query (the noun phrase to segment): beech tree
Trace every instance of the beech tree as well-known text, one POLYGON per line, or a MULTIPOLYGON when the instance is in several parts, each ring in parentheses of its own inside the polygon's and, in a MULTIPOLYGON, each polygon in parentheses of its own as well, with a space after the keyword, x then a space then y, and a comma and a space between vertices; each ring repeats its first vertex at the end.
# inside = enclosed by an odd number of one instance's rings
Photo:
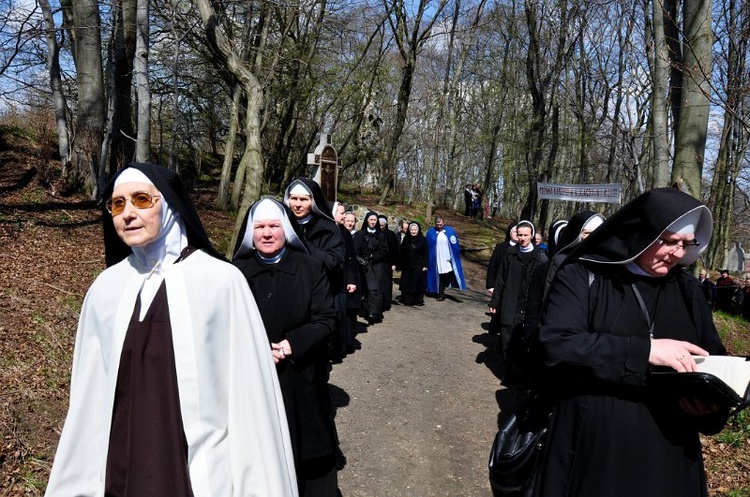
POLYGON ((104 130, 105 113, 104 108, 104 84, 102 70, 100 19, 98 4, 95 0, 65 0, 62 4, 66 18, 73 22, 67 26, 71 36, 76 73, 77 93, 70 160, 70 168, 66 179, 67 189, 72 190, 82 188, 93 199, 98 197, 101 185, 98 180, 104 130))
POLYGON ((748 73, 748 58, 750 54, 750 5, 740 0, 728 0, 723 7, 719 29, 720 41, 719 73, 721 77, 721 87, 720 96, 723 107, 723 122, 708 203, 714 216, 714 229, 712 242, 706 255, 706 265, 713 268, 724 267, 735 225, 734 207, 741 167, 746 160, 750 141, 750 108, 748 104, 750 77, 748 73))
POLYGON ((700 198, 702 173, 706 142, 710 99, 710 81, 712 70, 712 0, 684 0, 680 3, 673 3, 668 18, 672 27, 669 31, 670 52, 672 67, 672 78, 670 83, 672 91, 672 111, 674 119, 674 160, 671 183, 695 197, 700 198), (678 30, 674 24, 679 17, 678 7, 681 7, 682 29, 678 30))

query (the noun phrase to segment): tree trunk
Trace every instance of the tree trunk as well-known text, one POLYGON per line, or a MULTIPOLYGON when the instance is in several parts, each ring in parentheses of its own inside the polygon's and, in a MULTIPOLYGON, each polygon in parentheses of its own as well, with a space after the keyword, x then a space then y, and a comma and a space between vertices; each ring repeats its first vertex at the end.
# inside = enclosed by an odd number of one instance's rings
POLYGON ((433 147, 432 162, 426 161, 427 168, 427 187, 426 210, 425 215, 428 220, 432 217, 435 190, 438 167, 440 156, 440 145, 444 142, 443 135, 445 107, 450 96, 451 86, 451 69, 455 44, 455 38, 461 3, 461 0, 456 0, 449 38, 448 50, 443 81, 442 92, 438 95, 437 108, 437 115, 433 131, 433 147))
POLYGON ((246 177, 244 191, 236 220, 234 231, 226 254, 228 258, 232 257, 232 251, 236 243, 246 213, 249 208, 260 196, 264 169, 260 135, 260 112, 263 100, 262 90, 259 86, 254 93, 248 95, 246 111, 246 119, 245 128, 246 140, 245 149, 241 160, 240 167, 246 170, 246 177))
POLYGON ((653 182, 653 187, 666 187, 669 183, 669 156, 668 107, 666 99, 669 79, 669 53, 665 31, 665 12, 661 0, 652 0, 652 19, 653 49, 648 58, 650 63, 653 83, 653 88, 651 104, 653 165, 654 169, 653 182))
POLYGON ((76 54, 76 72, 78 91, 78 97, 70 168, 66 183, 69 189, 81 189, 93 199, 99 196, 97 175, 104 129, 104 90, 102 70, 100 20, 97 1, 93 0, 79 0, 73 3, 72 11, 74 23, 76 54))
POLYGON ((727 53, 722 54, 727 62, 726 78, 723 82, 726 100, 722 131, 717 159, 714 171, 708 204, 714 216, 714 228, 712 241, 705 256, 706 267, 713 268, 725 267, 727 254, 731 244, 735 222, 733 214, 734 210, 735 191, 741 163, 745 160, 747 144, 747 134, 743 121, 747 122, 746 89, 750 83, 747 68, 747 57, 750 44, 750 6, 744 1, 730 0, 724 4, 723 17, 728 20, 726 28, 728 34, 734 41, 726 46, 727 53))
POLYGON ((680 69, 683 74, 681 80, 683 92, 679 101, 674 101, 673 105, 679 108, 679 119, 675 121, 675 155, 671 183, 694 197, 700 198, 703 163, 706 141, 710 102, 710 80, 712 69, 712 61, 713 35, 711 30, 712 12, 712 0, 695 1, 691 0, 683 0, 683 33, 684 37, 680 69))
POLYGON ((60 157, 63 176, 67 175, 70 151, 69 135, 67 125, 67 108, 63 90, 59 58, 60 47, 57 41, 56 32, 52 11, 48 0, 38 0, 44 18, 45 36, 48 50, 47 65, 49 72, 56 127, 58 138, 58 149, 60 157))
POLYGON ((138 106, 137 119, 137 135, 135 157, 137 162, 150 162, 151 128, 151 95, 148 78, 149 32, 149 0, 137 0, 136 43, 134 66, 138 106))
POLYGON ((229 203, 228 200, 229 196, 231 173, 234 160, 234 152, 239 120, 239 110, 242 91, 240 86, 237 83, 234 88, 231 109, 229 115, 229 129, 224 148, 224 158, 218 193, 217 207, 223 210, 227 208, 229 203))
POLYGON ((137 0, 119 0, 114 3, 112 14, 114 28, 111 35, 109 58, 107 62, 112 84, 110 89, 111 109, 112 114, 108 116, 107 122, 110 129, 108 136, 109 150, 109 167, 107 173, 110 177, 126 163, 134 159, 135 147, 135 133, 132 95, 134 58, 136 49, 137 17, 137 0))
MULTIPOLYGON (((248 206, 260 196, 264 168, 260 135, 261 125, 260 112, 263 107, 263 89, 259 81, 239 52, 229 41, 226 35, 217 22, 217 15, 209 0, 196 0, 196 4, 201 14, 204 29, 210 50, 216 58, 218 63, 234 76, 242 87, 248 99, 245 127, 245 149, 237 172, 247 170, 247 176, 241 206, 248 206)), ((238 224, 233 235, 234 240, 240 227, 238 224)), ((235 182, 235 190, 243 183, 235 182)), ((240 224, 243 218, 237 217, 240 224)))

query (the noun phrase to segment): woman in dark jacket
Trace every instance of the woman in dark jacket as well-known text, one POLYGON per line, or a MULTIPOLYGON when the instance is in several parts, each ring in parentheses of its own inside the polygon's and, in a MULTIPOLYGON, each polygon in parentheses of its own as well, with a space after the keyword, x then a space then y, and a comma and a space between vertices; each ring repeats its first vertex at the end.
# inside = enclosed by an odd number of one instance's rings
POLYGON ((400 284, 401 298, 401 303, 405 305, 424 305, 425 277, 429 261, 428 249, 425 238, 418 223, 413 222, 409 224, 407 235, 400 245, 400 255, 398 268, 401 272, 400 284))
POLYGON ((387 240, 379 228, 377 212, 368 212, 364 218, 362 228, 353 235, 357 259, 361 266, 364 273, 364 305, 366 309, 366 318, 369 324, 377 323, 383 321, 383 291, 382 287, 383 275, 388 254, 387 240))
POLYGON ((712 233, 711 212, 694 198, 673 188, 647 191, 617 212, 574 249, 559 271, 550 289, 539 333, 540 344, 548 374, 548 389, 555 405, 538 496, 613 497, 659 497, 663 496, 704 497, 707 491, 698 431, 717 432, 726 420, 727 410, 692 399, 677 398, 648 385, 649 371, 658 366, 682 372, 696 370, 694 355, 726 354, 696 279, 680 267, 692 264, 707 245, 712 233))
POLYGON ((337 443, 327 384, 328 354, 328 340, 337 319, 323 261, 311 256, 295 230, 287 212, 279 202, 266 198, 259 201, 248 211, 236 249, 233 262, 244 274, 254 295, 265 326, 276 366, 290 430, 300 496, 313 497, 335 497, 337 493, 335 457, 337 443))
POLYGON ((332 208, 332 214, 338 225, 345 243, 346 255, 344 270, 344 281, 345 285, 339 293, 334 296, 336 309, 338 316, 338 345, 337 356, 334 360, 354 351, 358 342, 355 340, 356 332, 356 319, 361 306, 360 268, 356 258, 356 251, 352 234, 342 225, 345 212, 345 204, 334 202, 332 208))

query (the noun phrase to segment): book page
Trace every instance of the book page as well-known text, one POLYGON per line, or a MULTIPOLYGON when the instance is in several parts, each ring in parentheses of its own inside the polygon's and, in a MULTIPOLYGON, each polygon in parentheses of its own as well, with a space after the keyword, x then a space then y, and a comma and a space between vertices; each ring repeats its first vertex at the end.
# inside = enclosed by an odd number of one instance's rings
POLYGON ((696 363, 698 371, 712 374, 719 378, 736 391, 739 396, 744 398, 747 389, 750 382, 750 361, 746 361, 744 357, 722 356, 716 355, 714 356, 693 356, 696 363))

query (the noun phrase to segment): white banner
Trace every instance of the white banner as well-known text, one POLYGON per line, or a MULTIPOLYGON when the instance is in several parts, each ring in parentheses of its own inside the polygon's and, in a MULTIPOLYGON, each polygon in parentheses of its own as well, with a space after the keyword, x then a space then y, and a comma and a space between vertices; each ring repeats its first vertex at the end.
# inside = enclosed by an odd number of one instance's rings
POLYGON ((537 183, 538 199, 550 199, 571 201, 592 202, 617 203, 621 202, 621 185, 616 183, 604 184, 590 184, 586 185, 537 183))

